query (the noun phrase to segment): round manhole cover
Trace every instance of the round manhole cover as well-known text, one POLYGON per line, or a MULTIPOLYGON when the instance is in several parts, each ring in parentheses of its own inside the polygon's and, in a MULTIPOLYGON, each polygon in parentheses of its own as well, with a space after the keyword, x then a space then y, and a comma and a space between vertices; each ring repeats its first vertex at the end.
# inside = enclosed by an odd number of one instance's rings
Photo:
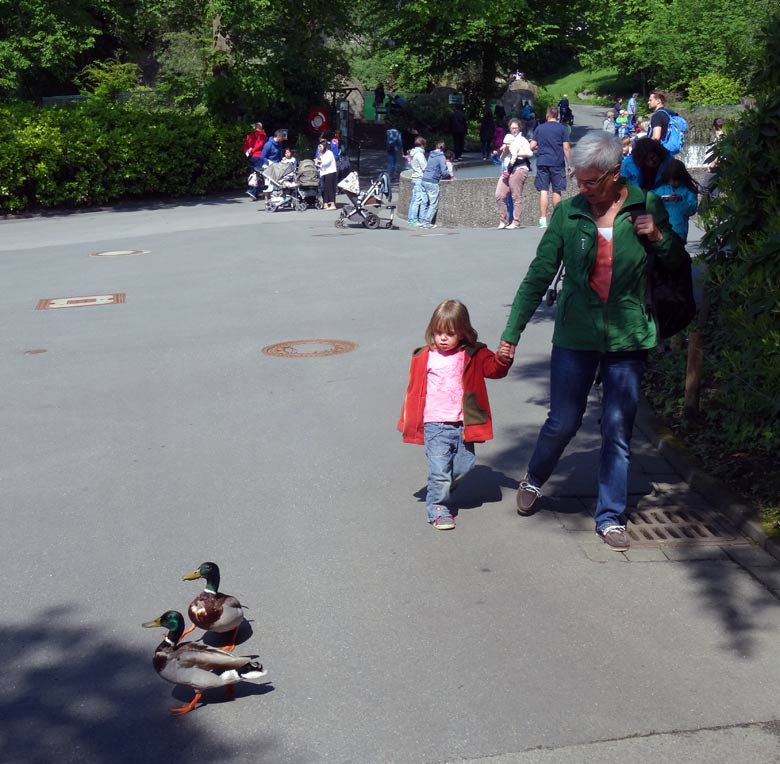
POLYGON ((351 352, 357 348, 357 344, 346 340, 328 339, 304 339, 278 343, 264 347, 261 352, 274 357, 297 358, 323 357, 351 352))
POLYGON ((117 257, 133 255, 145 254, 149 251, 140 249, 131 249, 129 250, 110 250, 90 253, 90 257, 117 257))

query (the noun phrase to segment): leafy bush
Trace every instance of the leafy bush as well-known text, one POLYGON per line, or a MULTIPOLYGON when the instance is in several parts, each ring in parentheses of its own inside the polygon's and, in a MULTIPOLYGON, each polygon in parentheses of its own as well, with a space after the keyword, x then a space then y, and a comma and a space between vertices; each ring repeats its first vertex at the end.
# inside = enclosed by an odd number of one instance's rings
POLYGON ((0 139, 4 148, 0 156, 0 212, 19 212, 31 207, 67 207, 95 205, 133 196, 175 196, 206 193, 236 186, 246 169, 241 147, 245 131, 242 126, 225 126, 206 115, 158 107, 152 109, 130 103, 123 104, 97 97, 65 108, 38 108, 28 104, 6 104, 0 106, 0 139))
POLYGON ((718 148, 717 185, 720 195, 709 203, 706 215, 707 232, 704 241, 709 253, 711 292, 716 312, 707 352, 714 360, 712 408, 708 413, 725 447, 736 450, 746 449, 761 454, 775 454, 780 446, 780 200, 780 145, 778 141, 780 114, 780 13, 767 25, 765 63, 752 78, 751 90, 756 96, 756 107, 746 110, 737 124, 721 141, 718 148))
POLYGON ((688 100, 693 105, 720 105, 737 103, 745 94, 744 86, 736 80, 728 76, 714 72, 699 76, 690 83, 688 90, 688 100))

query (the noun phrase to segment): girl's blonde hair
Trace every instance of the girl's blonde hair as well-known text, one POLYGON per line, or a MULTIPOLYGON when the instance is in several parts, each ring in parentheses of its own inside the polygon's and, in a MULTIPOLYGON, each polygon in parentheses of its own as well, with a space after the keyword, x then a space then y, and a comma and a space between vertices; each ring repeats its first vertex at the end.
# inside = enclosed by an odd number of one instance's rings
POLYGON ((426 344, 430 347, 435 347, 434 335, 438 331, 447 331, 462 336, 461 344, 470 345, 476 343, 478 335, 476 330, 472 327, 468 311, 465 305, 457 300, 446 300, 438 305, 434 311, 425 333, 426 344))

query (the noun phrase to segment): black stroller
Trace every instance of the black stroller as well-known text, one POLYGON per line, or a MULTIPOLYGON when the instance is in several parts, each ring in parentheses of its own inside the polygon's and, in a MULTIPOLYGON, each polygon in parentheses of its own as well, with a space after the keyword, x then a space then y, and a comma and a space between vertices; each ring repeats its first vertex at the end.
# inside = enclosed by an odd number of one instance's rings
POLYGON ((352 171, 337 185, 350 201, 351 207, 342 207, 340 217, 336 219, 335 224, 337 228, 346 228, 347 221, 357 216, 364 227, 371 229, 377 229, 383 222, 386 229, 392 229, 395 210, 395 206, 390 204, 392 197, 389 175, 384 171, 375 179, 365 191, 360 191, 358 174, 352 171), (379 209, 384 207, 390 211, 390 219, 382 219, 376 212, 370 211, 368 207, 379 209))
POLYGON ((266 192, 270 189, 271 195, 266 207, 267 213, 285 209, 301 211, 308 209, 308 205, 300 193, 300 186, 296 178, 295 166, 291 163, 280 162, 269 164, 258 173, 266 180, 266 192))
POLYGON ((309 159, 304 159, 298 164, 297 179, 299 186, 299 193, 301 197, 306 203, 309 208, 314 207, 317 209, 322 209, 324 205, 320 194, 319 181, 319 172, 313 160, 309 159))

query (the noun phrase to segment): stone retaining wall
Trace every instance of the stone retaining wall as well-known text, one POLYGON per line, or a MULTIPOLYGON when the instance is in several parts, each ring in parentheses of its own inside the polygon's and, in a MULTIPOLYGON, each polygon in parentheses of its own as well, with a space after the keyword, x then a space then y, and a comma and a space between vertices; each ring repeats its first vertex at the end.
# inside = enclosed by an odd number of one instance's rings
MULTIPOLYGON (((460 178, 453 181, 441 181, 440 186, 440 199, 435 223, 449 227, 458 226, 488 228, 497 227, 499 220, 495 198, 496 187, 499 179, 500 170, 497 166, 495 176, 480 178, 460 178)), ((534 176, 529 176, 523 188, 523 208, 521 216, 521 224, 527 226, 536 226, 539 218, 539 195, 534 186, 534 176)), ((411 194, 411 171, 406 170, 400 174, 397 215, 406 220, 411 194)), ((577 193, 576 186, 570 178, 564 197, 577 193)))
MULTIPOLYGON (((440 186, 440 199, 435 222, 439 225, 450 227, 463 226, 468 227, 491 228, 498 225, 499 218, 496 206, 495 195, 499 172, 497 167, 496 175, 492 177, 476 178, 462 178, 451 181, 441 181, 440 186)), ((534 227, 538 224, 539 214, 539 195, 534 186, 534 176, 529 176, 523 188, 523 208, 521 216, 521 225, 534 227)), ((397 216, 406 219, 411 196, 411 171, 401 172, 397 204, 397 216)), ((700 183, 705 173, 704 168, 689 168, 691 175, 700 183)), ((570 177, 564 198, 577 193, 576 183, 570 177)))

